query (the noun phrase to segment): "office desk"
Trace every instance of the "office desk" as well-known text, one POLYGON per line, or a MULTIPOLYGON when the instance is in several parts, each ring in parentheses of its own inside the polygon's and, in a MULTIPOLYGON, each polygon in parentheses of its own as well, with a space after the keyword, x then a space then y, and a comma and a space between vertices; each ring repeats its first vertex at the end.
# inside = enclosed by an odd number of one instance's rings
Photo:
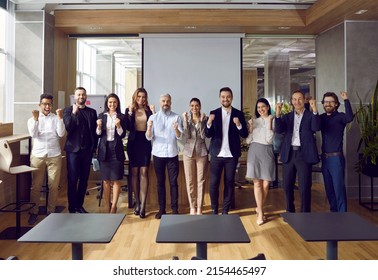
POLYGON ((326 258, 332 260, 338 259, 338 241, 367 241, 378 240, 378 227, 352 212, 347 212, 345 213, 285 213, 281 214, 284 220, 307 242, 314 242, 327 241, 326 258))
POLYGON ((249 237, 238 215, 163 215, 160 222, 156 240, 157 243, 196 243, 196 256, 202 259, 207 259, 207 243, 249 243, 250 241, 249 237))
POLYGON ((126 214, 81 214, 59 213, 52 213, 28 232, 17 240, 20 242, 54 243, 72 243, 72 260, 83 260, 83 243, 109 243, 112 239, 118 229, 126 214))

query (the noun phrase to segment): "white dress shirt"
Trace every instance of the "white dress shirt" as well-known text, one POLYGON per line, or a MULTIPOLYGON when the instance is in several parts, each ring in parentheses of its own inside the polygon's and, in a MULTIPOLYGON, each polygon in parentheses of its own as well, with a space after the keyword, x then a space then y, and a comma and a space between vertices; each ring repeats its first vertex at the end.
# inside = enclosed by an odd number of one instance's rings
POLYGON ((64 136, 66 131, 64 126, 63 119, 59 119, 54 113, 50 113, 46 116, 40 112, 39 114, 38 121, 35 121, 33 117, 29 119, 27 124, 29 133, 33 140, 32 155, 36 157, 55 157, 60 155, 61 153, 60 138, 64 136))
POLYGON ((174 157, 178 155, 178 149, 177 140, 181 139, 183 130, 182 125, 181 119, 179 115, 171 111, 166 112, 160 111, 149 117, 149 121, 153 121, 152 130, 152 138, 147 137, 147 131, 146 133, 146 137, 149 141, 153 140, 152 151, 152 155, 159 157, 170 158, 174 157), (178 129, 180 132, 180 137, 177 137, 174 129, 173 128, 173 123, 177 121, 178 123, 178 129))
MULTIPOLYGON (((111 115, 107 112, 104 114, 107 115, 106 132, 107 137, 107 141, 114 141, 114 135, 116 130, 119 136, 123 133, 123 129, 121 125, 117 130, 115 125, 115 121, 117 117, 117 113, 115 112, 111 115)), ((100 130, 97 126, 96 130, 96 134, 98 135, 101 135, 101 128, 100 130)))
POLYGON ((231 152, 230 150, 228 133, 229 129, 230 120, 231 114, 231 110, 227 111, 223 108, 222 109, 222 144, 218 157, 233 157, 231 152))
POLYGON ((301 122, 304 114, 305 108, 299 115, 295 110, 294 113, 294 119, 293 134, 291 144, 292 142, 292 146, 301 146, 300 137, 299 131, 301 122))

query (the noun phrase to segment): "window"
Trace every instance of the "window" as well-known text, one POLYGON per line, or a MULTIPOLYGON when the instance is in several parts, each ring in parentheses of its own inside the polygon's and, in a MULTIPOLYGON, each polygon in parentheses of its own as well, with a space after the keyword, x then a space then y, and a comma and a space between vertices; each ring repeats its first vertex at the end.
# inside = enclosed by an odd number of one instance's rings
POLYGON ((4 122, 6 119, 6 113, 5 90, 5 84, 6 78, 5 80, 6 70, 6 55, 5 38, 6 40, 5 34, 6 34, 5 30, 7 25, 6 26, 7 11, 1 8, 0 9, 0 102, 1 106, 0 115, 0 122, 4 122))
POLYGON ((78 39, 77 56, 77 74, 76 85, 84 87, 87 90, 88 94, 96 94, 96 49, 88 45, 84 42, 78 39))

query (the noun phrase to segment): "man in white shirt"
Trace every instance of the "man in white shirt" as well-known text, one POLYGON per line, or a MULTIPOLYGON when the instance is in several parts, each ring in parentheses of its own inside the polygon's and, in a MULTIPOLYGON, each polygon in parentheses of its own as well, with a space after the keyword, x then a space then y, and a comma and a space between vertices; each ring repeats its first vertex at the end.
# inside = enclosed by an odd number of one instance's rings
POLYGON ((152 151, 154 166, 157 179, 157 184, 159 207, 159 211, 155 216, 156 219, 160 219, 163 214, 166 214, 166 198, 165 175, 165 169, 167 168, 170 186, 171 204, 172 214, 178 214, 178 185, 177 181, 179 170, 178 151, 177 140, 181 138, 183 129, 182 128, 182 122, 179 115, 171 111, 171 97, 168 93, 160 96, 160 104, 161 110, 155 114, 151 115, 148 120, 147 126, 146 137, 149 141, 153 140, 152 151))
POLYGON ((51 112, 53 104, 53 96, 49 94, 42 94, 40 97, 40 111, 34 109, 32 112, 33 117, 28 120, 27 125, 29 133, 33 140, 33 146, 30 161, 30 166, 39 169, 32 173, 31 202, 36 205, 31 209, 28 222, 32 226, 37 221, 39 208, 40 196, 40 192, 47 172, 49 195, 47 214, 55 212, 56 203, 58 194, 58 188, 60 180, 62 161, 60 138, 65 135, 65 127, 63 121, 63 109, 57 109, 55 114, 51 112))

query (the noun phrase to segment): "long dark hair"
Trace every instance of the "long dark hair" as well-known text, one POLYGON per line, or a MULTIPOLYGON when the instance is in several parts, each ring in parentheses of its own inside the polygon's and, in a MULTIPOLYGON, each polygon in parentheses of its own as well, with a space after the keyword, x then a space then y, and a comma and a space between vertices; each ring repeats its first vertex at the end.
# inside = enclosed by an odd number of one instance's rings
POLYGON ((109 109, 107 104, 109 99, 111 98, 115 98, 116 99, 118 104, 116 109, 116 113, 119 114, 121 114, 120 105, 120 100, 117 94, 113 93, 111 93, 107 95, 105 100, 104 107, 104 112, 109 112, 109 109))
POLYGON ((263 103, 269 107, 268 111, 268 115, 271 115, 271 107, 268 100, 264 98, 259 98, 256 103, 255 110, 255 114, 256 118, 260 117, 260 114, 259 114, 257 109, 258 103, 263 103))

